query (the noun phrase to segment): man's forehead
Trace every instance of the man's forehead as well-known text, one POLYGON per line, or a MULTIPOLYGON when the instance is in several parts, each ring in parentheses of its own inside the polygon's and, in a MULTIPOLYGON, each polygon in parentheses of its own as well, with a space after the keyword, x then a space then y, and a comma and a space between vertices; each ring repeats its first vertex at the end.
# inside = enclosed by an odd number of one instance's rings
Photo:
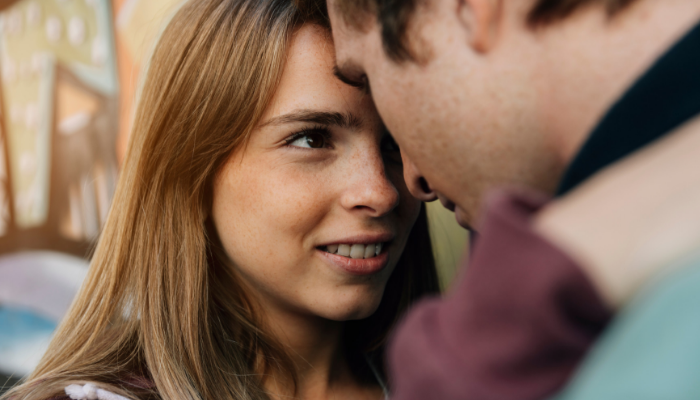
POLYGON ((360 49, 364 44, 360 42, 364 39, 350 28, 341 20, 339 21, 332 17, 333 14, 329 10, 329 15, 331 15, 331 19, 332 34, 335 48, 336 64, 341 71, 353 69, 359 64, 356 54, 361 53, 360 49))
POLYGON ((373 1, 367 0, 328 0, 327 5, 327 9, 333 23, 337 23, 347 29, 354 31, 365 32, 378 23, 375 10, 376 6, 373 1))
POLYGON ((356 42, 354 40, 367 40, 364 38, 351 39, 344 39, 347 45, 340 43, 336 44, 336 64, 334 73, 341 81, 349 85, 363 90, 368 92, 368 85, 366 73, 367 67, 366 63, 368 54, 365 44, 356 42))
POLYGON ((336 62, 341 72, 353 73, 360 69, 362 65, 364 56, 369 52, 369 47, 373 45, 371 42, 376 35, 376 41, 380 41, 379 35, 371 34, 377 29, 375 20, 374 26, 361 29, 348 23, 345 18, 337 14, 330 1, 329 3, 329 14, 336 55, 336 62))

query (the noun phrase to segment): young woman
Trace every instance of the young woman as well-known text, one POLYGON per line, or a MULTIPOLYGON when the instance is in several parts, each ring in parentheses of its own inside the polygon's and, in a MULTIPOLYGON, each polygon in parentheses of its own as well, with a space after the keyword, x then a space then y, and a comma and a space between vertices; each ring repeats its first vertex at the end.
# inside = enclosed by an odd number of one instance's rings
POLYGON ((192 0, 179 11, 165 31, 153 55, 140 100, 127 157, 108 222, 97 245, 87 280, 38 368, 26 382, 6 396, 11 399, 85 398, 180 399, 382 399, 382 355, 388 331, 415 298, 438 290, 423 206, 411 197, 403 181, 400 153, 381 123, 369 96, 335 79, 332 42, 324 20, 319 16, 302 14, 290 0, 192 0))

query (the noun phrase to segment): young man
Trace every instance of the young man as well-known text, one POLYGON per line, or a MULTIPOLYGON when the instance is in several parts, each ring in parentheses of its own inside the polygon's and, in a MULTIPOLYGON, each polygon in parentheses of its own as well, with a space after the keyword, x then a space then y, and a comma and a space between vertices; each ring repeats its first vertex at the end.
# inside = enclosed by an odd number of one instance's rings
MULTIPOLYGON (((477 226, 481 234, 468 270, 449 299, 425 303, 410 316, 397 336, 390 357, 395 399, 542 399, 560 389, 608 320, 610 309, 620 308, 653 272, 693 246, 697 231, 678 234, 680 215, 688 216, 696 207, 683 202, 682 182, 698 181, 692 172, 698 157, 691 152, 700 128, 691 123, 687 132, 673 132, 700 113, 700 32, 700 3, 692 0, 396 0, 328 0, 340 79, 370 91, 383 119, 406 155, 406 177, 414 195, 428 201, 438 196, 464 226, 477 226), (574 192, 538 213, 546 200, 531 193, 500 193, 483 205, 484 193, 500 184, 525 186, 549 194, 574 192), (668 248, 646 254, 638 248, 647 243, 664 243, 668 248), (673 136, 630 158, 630 154, 664 136, 673 136), (684 239, 666 243, 668 232, 684 239), (675 204, 674 217, 662 213, 675 204), (641 170, 654 179, 639 179, 641 170), (654 170, 676 175, 653 175, 654 170), (649 215, 649 223, 636 223, 649 215)), ((595 380, 582 380, 580 387, 595 387, 595 380)))

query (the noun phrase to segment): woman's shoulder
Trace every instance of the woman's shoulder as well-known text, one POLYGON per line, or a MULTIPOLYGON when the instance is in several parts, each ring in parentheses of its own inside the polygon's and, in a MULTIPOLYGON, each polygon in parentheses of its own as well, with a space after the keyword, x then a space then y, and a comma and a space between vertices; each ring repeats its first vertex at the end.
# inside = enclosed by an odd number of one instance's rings
MULTIPOLYGON (((45 399, 46 400, 133 400, 101 388, 100 389, 99 384, 91 384, 89 383, 84 385, 72 384, 65 387, 63 394, 59 394, 45 399)), ((10 394, 10 397, 5 400, 17 400, 17 397, 10 394)))
POLYGON ((73 384, 66 387, 65 392, 68 398, 62 398, 61 400, 67 400, 69 398, 73 400, 131 400, 123 396, 111 392, 105 389, 100 388, 98 384, 88 383, 83 385, 73 384))
MULTIPOLYGON (((66 386, 64 390, 65 394, 56 396, 45 400, 134 400, 118 394, 107 388, 115 386, 113 385, 102 384, 98 382, 92 382, 83 384, 71 384, 66 386)), ((123 380, 119 386, 123 386, 134 392, 148 392, 153 390, 155 386, 153 382, 145 378, 137 377, 132 377, 123 380)))
MULTIPOLYGON (((73 400, 131 400, 126 397, 117 394, 107 389, 109 386, 91 382, 83 384, 73 384, 66 387, 65 392, 68 397, 73 400)), ((155 385, 153 381, 140 375, 131 375, 120 380, 117 386, 121 386, 140 397, 138 394, 145 396, 145 398, 151 398, 155 390, 155 385)), ((60 400, 68 400, 66 397, 60 400)))

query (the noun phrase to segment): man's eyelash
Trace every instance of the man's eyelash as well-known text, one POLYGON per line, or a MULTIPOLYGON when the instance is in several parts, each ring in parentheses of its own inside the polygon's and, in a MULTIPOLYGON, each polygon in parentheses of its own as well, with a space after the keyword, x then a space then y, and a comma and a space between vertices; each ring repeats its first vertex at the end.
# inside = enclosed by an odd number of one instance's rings
POLYGON ((285 139, 285 144, 289 145, 298 139, 308 135, 312 133, 317 133, 322 135, 326 141, 330 141, 331 137, 331 133, 328 131, 327 127, 318 125, 320 126, 316 126, 309 128, 305 128, 291 135, 285 139))

